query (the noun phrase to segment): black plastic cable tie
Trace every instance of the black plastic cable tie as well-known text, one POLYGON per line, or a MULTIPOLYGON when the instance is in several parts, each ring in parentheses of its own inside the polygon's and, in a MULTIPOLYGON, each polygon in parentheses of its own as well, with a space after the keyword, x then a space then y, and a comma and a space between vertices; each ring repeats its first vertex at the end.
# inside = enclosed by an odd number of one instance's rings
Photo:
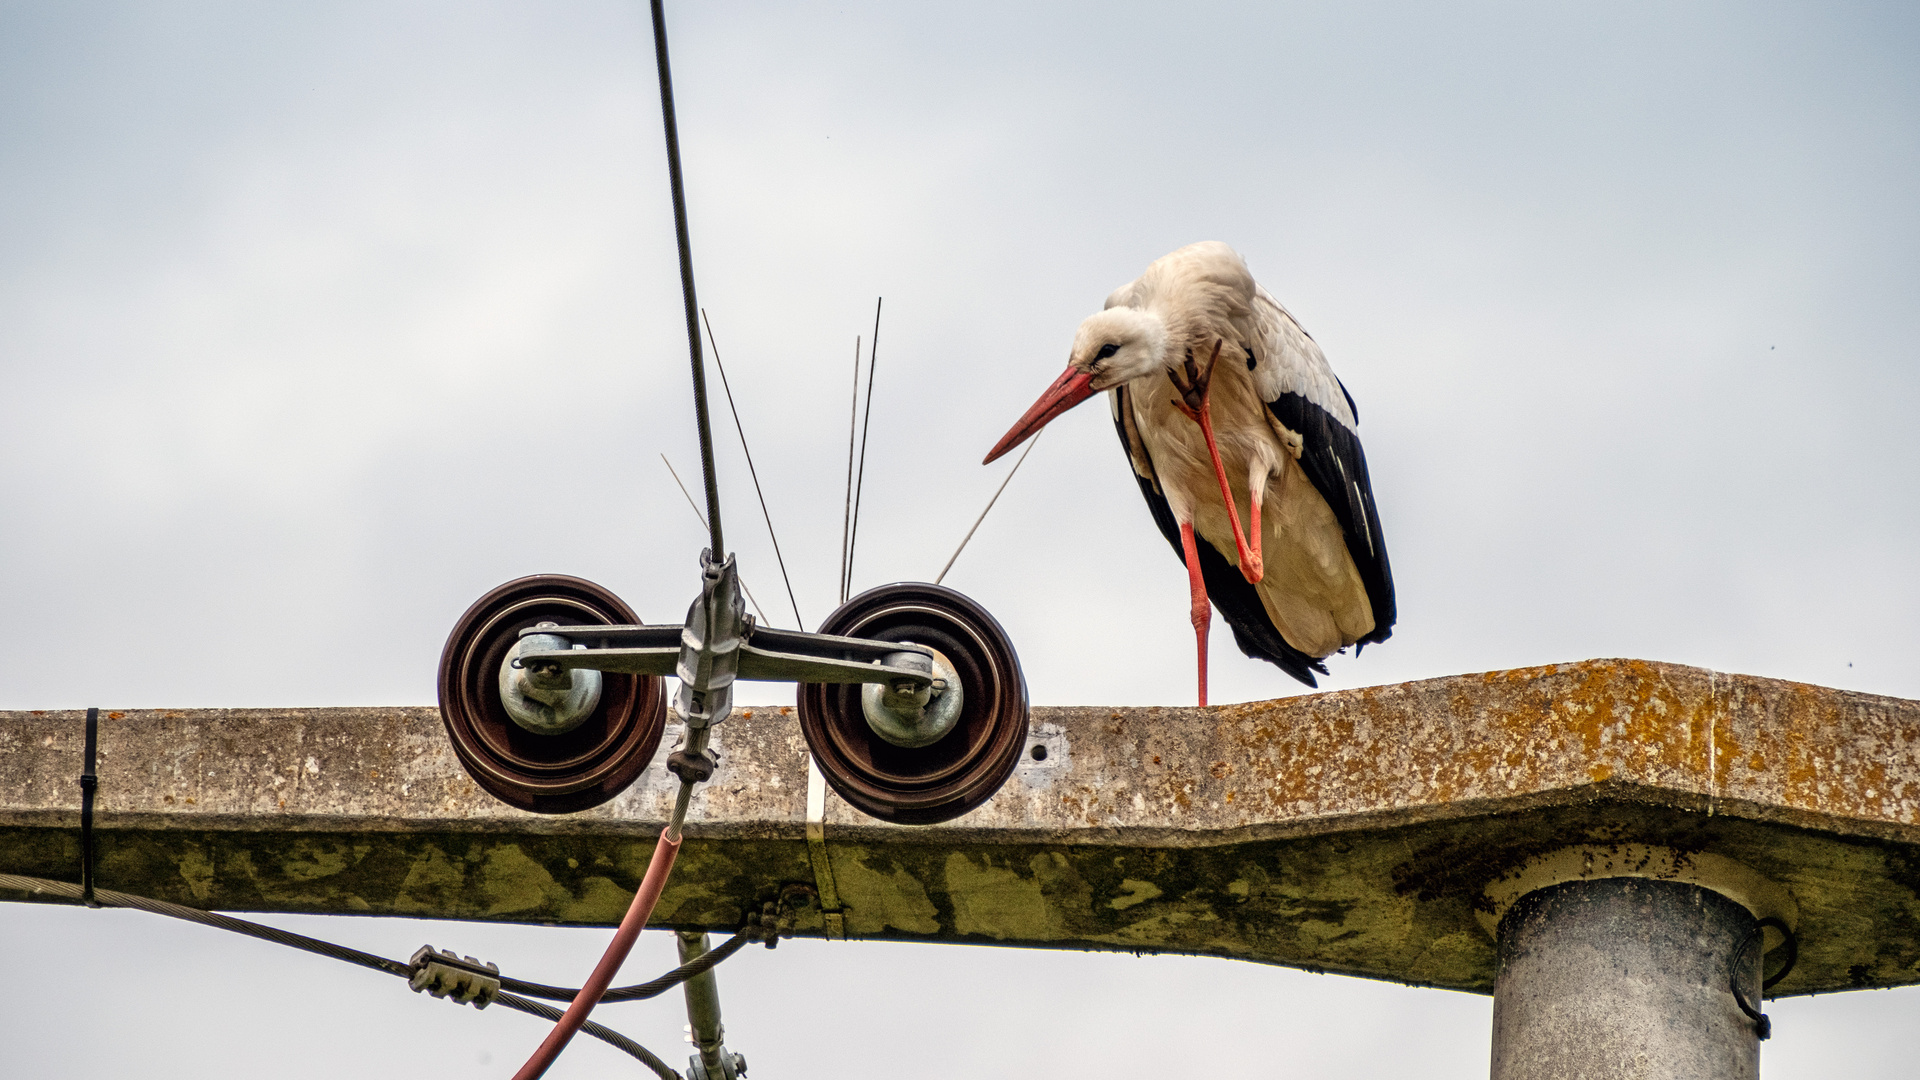
POLYGON ((86 710, 85 725, 83 770, 79 778, 82 795, 81 818, 81 873, 82 903, 91 908, 101 907, 94 895, 94 872, 95 850, 93 831, 93 810, 98 781, 96 769, 98 718, 99 709, 90 707, 86 710))

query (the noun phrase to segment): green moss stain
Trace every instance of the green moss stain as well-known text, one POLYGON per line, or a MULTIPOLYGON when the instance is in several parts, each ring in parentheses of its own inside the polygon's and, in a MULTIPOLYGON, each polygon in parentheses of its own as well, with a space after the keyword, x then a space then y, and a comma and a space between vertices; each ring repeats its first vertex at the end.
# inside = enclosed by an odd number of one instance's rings
POLYGON ((1003 939, 1049 940, 1060 936, 1059 917, 1046 897, 1042 882, 1030 873, 1025 876, 1009 865, 997 865, 990 857, 978 859, 957 851, 948 856, 944 870, 945 889, 953 905, 955 929, 959 934, 1003 939))
POLYGON ((1128 878, 1120 883, 1121 894, 1108 901, 1107 906, 1115 910, 1123 910, 1163 895, 1163 890, 1152 882, 1128 878))
POLYGON ((852 927, 859 933, 876 934, 894 931, 935 936, 941 929, 938 910, 922 882, 896 860, 868 850, 856 848, 834 848, 831 853, 835 881, 852 927))

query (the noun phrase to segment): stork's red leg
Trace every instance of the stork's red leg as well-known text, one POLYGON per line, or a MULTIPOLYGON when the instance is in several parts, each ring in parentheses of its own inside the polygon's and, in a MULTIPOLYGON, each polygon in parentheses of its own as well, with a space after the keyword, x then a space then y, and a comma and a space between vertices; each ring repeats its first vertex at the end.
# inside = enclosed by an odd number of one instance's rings
POLYGON ((1212 463, 1228 512, 1242 574, 1248 582, 1258 584, 1264 576, 1263 560, 1259 548, 1258 519, 1258 501, 1253 504, 1254 533, 1251 548, 1244 532, 1216 444, 1211 424, 1208 400, 1204 398, 1198 413, 1198 420, 1207 444, 1212 463))
MULTIPOLYGON (((1193 380, 1198 386, 1198 407, 1177 400, 1172 403, 1201 428, 1228 513, 1242 575, 1251 583, 1259 584, 1264 575, 1258 520, 1259 508, 1258 492, 1252 493, 1253 537, 1251 547, 1243 529, 1218 450, 1210 416, 1210 378, 1213 362, 1217 360, 1221 342, 1217 342, 1205 376, 1193 380)), ((1188 366, 1191 371, 1192 363, 1189 355, 1188 366)))
POLYGON ((1190 579, 1191 601, 1191 620, 1196 632, 1198 667, 1198 705, 1203 707, 1207 706, 1207 654, 1211 609, 1200 567, 1194 531, 1191 522, 1181 523, 1182 548, 1190 579))
POLYGON ((1249 538, 1250 556, 1243 552, 1242 557, 1243 568, 1250 567, 1252 571, 1245 574, 1249 582, 1258 584, 1264 576, 1264 567, 1261 545, 1262 530, 1261 523, 1264 482, 1255 483, 1250 476, 1249 486, 1250 494, 1249 538))

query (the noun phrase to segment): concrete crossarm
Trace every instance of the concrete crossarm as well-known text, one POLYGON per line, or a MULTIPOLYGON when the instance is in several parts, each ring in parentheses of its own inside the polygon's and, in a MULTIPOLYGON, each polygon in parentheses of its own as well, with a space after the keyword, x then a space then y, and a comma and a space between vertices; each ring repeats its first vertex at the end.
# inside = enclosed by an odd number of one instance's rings
MULTIPOLYGON (((1014 777, 984 808, 946 825, 905 829, 873 823, 830 795, 825 814, 828 861, 849 937, 1208 954, 1486 992, 1494 977, 1494 946, 1475 914, 1487 882, 1531 856, 1580 842, 1640 842, 1731 857, 1788 888, 1799 909, 1800 961, 1781 994, 1920 982, 1920 703, 1642 661, 1600 660, 1210 708, 1036 708, 1031 748, 1014 777)), ((610 924, 623 912, 668 810, 673 781, 659 767, 611 805, 568 817, 541 817, 504 808, 476 789, 452 757, 435 708, 113 710, 100 721, 97 878, 103 886, 209 908, 610 924)), ((720 774, 695 798, 686 849, 655 923, 731 930, 748 904, 787 883, 819 881, 806 840, 808 762, 790 710, 759 708, 734 716, 719 729, 720 774)), ((0 870, 77 881, 81 713, 0 711, 0 870)), ((828 923, 810 910, 799 932, 819 934, 828 923)))

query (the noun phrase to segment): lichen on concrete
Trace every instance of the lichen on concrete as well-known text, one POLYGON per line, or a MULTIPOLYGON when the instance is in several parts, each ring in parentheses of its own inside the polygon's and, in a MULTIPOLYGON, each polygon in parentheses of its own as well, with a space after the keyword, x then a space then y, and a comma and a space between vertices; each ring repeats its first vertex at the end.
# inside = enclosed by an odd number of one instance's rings
MULTIPOLYGON (((1493 985, 1494 945, 1474 916, 1487 883, 1532 856, 1576 843, 1640 842, 1734 857, 1788 887, 1802 912, 1800 965, 1777 990, 1792 993, 1920 982, 1920 703, 1642 661, 1598 660, 1210 708, 1036 708, 1029 754, 994 800, 944 826, 901 828, 874 821, 829 795, 826 845, 850 936, 1040 947, 1190 952, 1480 991, 1493 985)), ((660 764, 609 805, 561 818, 528 814, 494 803, 459 770, 433 709, 111 710, 101 718, 97 877, 111 888, 227 910, 333 912, 582 924, 616 922, 637 886, 675 790, 660 764)), ((805 836, 806 750, 790 708, 754 708, 718 728, 724 768, 696 797, 679 868, 655 915, 657 924, 732 929, 758 901, 815 877, 805 836)), ((0 870, 76 880, 81 720, 78 712, 0 712, 0 870)), ((824 931, 818 911, 803 916, 800 933, 824 931)))

